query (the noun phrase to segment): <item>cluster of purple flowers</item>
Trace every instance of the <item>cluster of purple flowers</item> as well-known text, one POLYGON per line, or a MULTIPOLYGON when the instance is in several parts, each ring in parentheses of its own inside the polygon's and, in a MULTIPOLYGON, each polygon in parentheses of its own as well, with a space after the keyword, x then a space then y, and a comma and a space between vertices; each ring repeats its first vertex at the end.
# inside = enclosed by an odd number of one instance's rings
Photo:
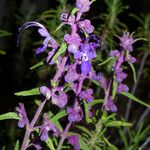
MULTIPOLYGON (((127 75, 123 70, 123 63, 126 62, 131 63, 135 63, 136 59, 135 58, 131 56, 130 52, 134 51, 133 50, 133 46, 131 45, 135 42, 136 42, 129 33, 130 32, 124 32, 123 35, 124 36, 118 37, 120 39, 120 43, 121 51, 117 50, 114 50, 110 51, 110 57, 114 57, 115 58, 115 62, 113 63, 112 68, 114 73, 112 74, 114 75, 113 79, 117 84, 117 92, 118 94, 122 92, 128 92, 129 89, 127 85, 123 83, 124 79, 128 78, 127 77, 127 75)), ((94 76, 94 79, 98 80, 100 84, 101 88, 103 88, 105 92, 105 97, 104 102, 102 108, 107 111, 117 112, 117 108, 114 102, 114 98, 111 96, 111 92, 110 89, 112 85, 112 81, 108 82, 108 81, 104 76, 102 73, 98 73, 100 74, 94 76)))
MULTIPOLYGON (((82 121, 84 117, 84 113, 80 104, 81 101, 84 100, 88 103, 93 102, 94 98, 93 93, 93 89, 89 88, 83 88, 83 83, 85 79, 95 79, 99 81, 100 85, 104 90, 105 94, 104 102, 102 108, 103 109, 109 111, 116 112, 117 108, 114 102, 111 93, 112 80, 108 81, 102 73, 96 75, 94 70, 93 70, 91 61, 97 56, 95 50, 97 48, 100 46, 100 39, 96 36, 92 34, 94 29, 90 21, 91 20, 81 18, 83 13, 89 11, 91 3, 89 0, 76 0, 76 6, 77 12, 74 14, 62 13, 60 19, 63 25, 67 25, 71 26, 71 33, 65 34, 63 39, 67 46, 67 50, 63 56, 58 56, 55 62, 51 62, 53 58, 57 52, 59 50, 60 46, 50 34, 44 26, 37 22, 28 22, 22 26, 21 31, 29 27, 34 26, 39 27, 38 31, 41 36, 45 38, 41 46, 36 50, 36 54, 39 54, 45 51, 49 48, 52 50, 48 52, 47 61, 50 65, 56 63, 57 70, 55 75, 49 86, 40 86, 40 93, 45 97, 45 101, 49 101, 60 108, 65 108, 68 115, 68 119, 69 123, 73 123, 82 121), (70 85, 70 89, 74 91, 75 97, 73 101, 73 106, 66 106, 69 100, 69 96, 65 92, 66 85, 70 85), (70 61, 70 57, 72 58, 70 61)), ((110 51, 110 56, 117 58, 113 65, 114 76, 114 80, 118 83, 117 90, 118 93, 125 92, 129 91, 127 85, 122 83, 125 78, 126 80, 127 74, 123 72, 122 64, 125 62, 133 63, 137 60, 129 54, 133 49, 132 45, 135 41, 128 33, 124 32, 123 36, 119 37, 120 41, 121 51, 116 50, 110 51)), ((48 132, 52 131, 54 136, 63 136, 55 125, 45 113, 43 116, 43 125, 39 126, 40 132, 40 137, 42 141, 46 141, 48 138, 48 132)), ((19 127, 23 127, 29 123, 23 104, 19 104, 19 107, 16 108, 17 112, 19 113, 20 119, 18 123, 19 127)), ((68 142, 73 145, 75 150, 80 150, 79 137, 77 136, 68 136, 68 142)), ((92 117, 91 105, 89 107, 89 117, 92 117)))

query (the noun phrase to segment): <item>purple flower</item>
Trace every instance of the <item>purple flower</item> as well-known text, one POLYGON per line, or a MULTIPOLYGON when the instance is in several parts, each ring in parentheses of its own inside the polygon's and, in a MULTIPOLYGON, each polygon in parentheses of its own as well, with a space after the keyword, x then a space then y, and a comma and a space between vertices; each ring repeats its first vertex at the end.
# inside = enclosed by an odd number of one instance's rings
POLYGON ((57 87, 56 89, 53 89, 52 98, 52 103, 56 105, 61 108, 62 108, 66 105, 68 101, 68 97, 66 93, 62 91, 63 90, 57 87))
POLYGON ((74 54, 74 59, 81 59, 82 63, 81 64, 81 70, 83 74, 89 74, 91 70, 91 65, 90 61, 94 58, 96 58, 96 52, 94 51, 99 45, 99 40, 93 35, 89 36, 86 40, 85 43, 80 46, 80 50, 75 53, 74 54), (94 40, 94 42, 91 42, 89 43, 90 40, 94 40))
POLYGON ((25 112, 24 104, 23 103, 19 103, 19 107, 16 107, 16 111, 18 112, 20 118, 18 124, 19 127, 22 128, 27 124, 29 123, 29 121, 27 117, 26 110, 25 112))
POLYGON ((86 101, 90 103, 91 102, 93 101, 94 97, 92 96, 93 92, 93 89, 89 89, 87 90, 81 91, 79 95, 79 96, 81 99, 85 99, 86 101))
POLYGON ((31 21, 29 22, 28 22, 22 25, 19 31, 20 33, 22 32, 29 27, 35 27, 33 26, 39 27, 38 31, 41 36, 46 38, 45 39, 43 42, 42 46, 40 47, 36 50, 36 54, 42 53, 42 52, 46 50, 47 47, 52 47, 50 48, 56 49, 58 48, 58 44, 57 43, 51 36, 45 27, 41 24, 37 22, 31 21))
POLYGON ((83 114, 83 113, 80 107, 74 108, 68 107, 67 110, 68 116, 68 120, 71 122, 76 122, 74 121, 79 122, 82 120, 83 114))
POLYGON ((136 58, 131 56, 130 53, 129 55, 125 57, 125 61, 129 62, 130 63, 135 63, 136 62, 136 58))
POLYGON ((46 114, 44 114, 43 119, 43 123, 41 127, 41 136, 40 137, 42 141, 47 141, 48 137, 48 133, 49 131, 53 131, 53 135, 56 136, 58 136, 60 133, 59 129, 56 127, 54 123, 52 123, 46 114))
POLYGON ((123 36, 119 37, 121 43, 120 44, 121 47, 125 50, 129 51, 129 52, 133 51, 133 46, 131 45, 137 41, 133 39, 132 35, 131 33, 131 36, 129 32, 125 32, 124 31, 123 36))
POLYGON ((50 100, 51 94, 51 90, 45 86, 41 86, 40 89, 40 93, 44 95, 48 101, 49 98, 50 100))
POLYGON ((111 95, 106 101, 106 103, 105 101, 102 107, 103 110, 114 112, 117 112, 117 108, 113 101, 111 95))
POLYGON ((70 64, 69 69, 65 77, 65 81, 69 83, 74 81, 78 79, 79 75, 78 76, 75 66, 76 68, 76 64, 74 67, 74 65, 71 65, 70 64))
POLYGON ((83 13, 89 11, 91 3, 89 0, 76 0, 76 6, 79 10, 82 14, 83 13))
POLYGON ((62 13, 60 17, 60 20, 64 22, 67 22, 68 20, 68 13, 62 13))
POLYGON ((65 34, 64 36, 64 40, 69 44, 74 44, 78 46, 80 46, 81 42, 81 38, 80 37, 77 33, 73 35, 65 34))
POLYGON ((123 81, 125 78, 126 80, 127 75, 128 74, 124 73, 122 68, 117 69, 119 70, 115 70, 116 81, 119 83, 123 81))
POLYGON ((93 32, 94 28, 91 24, 90 20, 82 20, 84 21, 80 21, 79 24, 79 28, 81 28, 81 29, 89 34, 93 32))
POLYGON ((126 92, 130 91, 129 90, 128 86, 125 84, 119 83, 117 89, 117 93, 126 92))
POLYGON ((120 57, 121 56, 119 51, 117 50, 112 50, 112 52, 111 50, 109 54, 111 58, 112 57, 116 57, 118 60, 120 57))
POLYGON ((79 139, 77 135, 71 135, 73 136, 69 136, 68 139, 69 144, 70 144, 74 146, 74 150, 80 150, 80 148, 79 139))
POLYGON ((105 91, 107 89, 108 85, 107 81, 103 74, 102 73, 98 73, 97 78, 98 82, 99 81, 101 88, 103 88, 105 91))

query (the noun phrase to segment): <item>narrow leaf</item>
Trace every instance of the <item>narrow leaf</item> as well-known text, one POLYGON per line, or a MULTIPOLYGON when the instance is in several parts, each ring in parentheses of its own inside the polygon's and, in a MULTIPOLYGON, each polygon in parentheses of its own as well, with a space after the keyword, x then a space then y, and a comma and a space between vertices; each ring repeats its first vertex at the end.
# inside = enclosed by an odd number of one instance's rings
POLYGON ((90 106, 94 106, 94 105, 103 103, 104 101, 104 99, 94 99, 92 103, 91 102, 90 106))
POLYGON ((103 62, 97 65, 100 66, 101 66, 105 64, 110 61, 116 59, 114 57, 110 57, 103 62))
POLYGON ((55 115, 55 116, 50 120, 54 122, 60 120, 58 119, 62 118, 67 115, 66 111, 64 110, 60 112, 55 115))
POLYGON ((13 119, 19 120, 19 117, 17 113, 13 112, 7 112, 9 113, 1 114, 0 116, 0 120, 13 119))
POLYGON ((53 143, 51 139, 52 138, 48 138, 48 140, 46 142, 47 145, 50 150, 55 150, 53 143))
POLYGON ((137 98, 132 94, 128 92, 122 92, 121 94, 136 102, 145 106, 149 108, 150 108, 150 104, 148 104, 137 98))
POLYGON ((114 127, 127 126, 132 126, 132 124, 130 123, 125 122, 121 121, 109 121, 111 122, 107 122, 104 124, 108 127, 114 127))
POLYGON ((39 88, 34 88, 29 90, 18 92, 15 93, 16 96, 27 96, 40 95, 40 93, 39 88))
POLYGON ((88 145, 80 138, 79 137, 80 148, 84 150, 90 150, 88 145))
POLYGON ((3 30, 0 30, 0 37, 3 37, 13 35, 11 33, 3 30))
POLYGON ((112 99, 114 99, 116 95, 117 89, 118 84, 115 79, 115 75, 114 77, 113 84, 112 95, 112 99))
POLYGON ((118 150, 118 148, 114 145, 110 143, 107 139, 108 138, 104 138, 104 140, 107 144, 111 150, 118 150))
POLYGON ((32 70, 40 66, 44 65, 44 63, 45 62, 41 61, 40 62, 36 64, 30 68, 32 70))
POLYGON ((61 46, 53 57, 52 60, 53 63, 58 57, 59 56, 66 51, 67 47, 66 43, 62 43, 62 45, 61 46))
POLYGON ((71 12, 71 15, 76 15, 74 14, 80 10, 78 8, 74 8, 71 12))
POLYGON ((136 78, 137 80, 135 68, 133 64, 132 63, 128 63, 131 68, 132 69, 134 82, 136 83, 136 78))
POLYGON ((19 150, 19 140, 17 140, 15 146, 14 150, 19 150))
POLYGON ((76 127, 84 132, 90 136, 91 134, 91 132, 86 128, 82 126, 77 125, 76 127))
POLYGON ((3 50, 0 50, 0 55, 5 55, 7 53, 3 50))
POLYGON ((84 100, 84 104, 85 116, 86 122, 89 123, 91 122, 91 118, 90 120, 88 113, 89 113, 88 106, 89 108, 89 104, 84 100))

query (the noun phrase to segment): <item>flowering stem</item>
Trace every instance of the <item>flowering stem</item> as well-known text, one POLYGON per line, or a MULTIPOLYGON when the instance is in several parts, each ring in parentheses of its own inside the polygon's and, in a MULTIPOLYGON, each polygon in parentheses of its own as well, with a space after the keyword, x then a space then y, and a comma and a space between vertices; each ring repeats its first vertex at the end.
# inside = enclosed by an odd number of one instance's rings
MULTIPOLYGON (((73 122, 69 122, 66 127, 63 133, 58 145, 57 150, 61 150, 61 148, 66 137, 72 123, 73 122)), ((77 98, 77 96, 81 91, 84 79, 80 80, 80 81, 78 85, 77 93, 76 98, 74 103, 74 107, 78 107, 75 105, 78 105, 77 98)))
POLYGON ((68 58, 66 55, 62 60, 61 64, 59 66, 58 64, 58 69, 53 79, 53 82, 56 82, 59 78, 64 70, 65 65, 68 58))
POLYGON ((57 148, 57 150, 61 150, 61 148, 66 137, 70 127, 72 123, 70 122, 69 122, 66 127, 61 138, 59 142, 59 144, 57 148))
POLYGON ((30 135, 33 130, 33 128, 38 118, 39 117, 42 110, 46 102, 46 100, 44 100, 39 106, 30 124, 26 127, 26 131, 24 136, 23 143, 21 149, 22 150, 26 150, 26 148, 27 148, 29 143, 29 139, 30 135))
MULTIPOLYGON (((150 53, 145 53, 142 59, 142 60, 139 70, 137 74, 137 78, 136 82, 133 87, 131 93, 134 94, 135 94, 139 81, 143 72, 144 67, 145 63, 146 60, 149 54, 150 53)), ((132 102, 133 101, 129 100, 127 106, 126 115, 125 116, 125 120, 128 121, 130 113, 132 102)))

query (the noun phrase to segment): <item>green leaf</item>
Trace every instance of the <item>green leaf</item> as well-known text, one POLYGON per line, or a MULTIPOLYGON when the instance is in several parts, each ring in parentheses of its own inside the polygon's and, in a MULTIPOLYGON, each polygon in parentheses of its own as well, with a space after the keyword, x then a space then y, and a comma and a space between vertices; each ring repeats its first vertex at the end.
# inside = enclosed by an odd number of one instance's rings
POLYGON ((66 111, 64 110, 60 112, 55 115, 51 120, 53 122, 55 122, 67 115, 66 111))
POLYGON ((128 63, 131 68, 132 69, 134 82, 136 83, 136 78, 137 80, 135 68, 133 64, 132 63, 128 63))
POLYGON ((80 138, 79 137, 80 148, 83 150, 90 150, 88 145, 80 138))
POLYGON ((104 99, 94 99, 92 103, 91 102, 90 106, 94 106, 94 105, 103 103, 104 101, 104 99))
POLYGON ((27 96, 40 95, 39 86, 38 88, 34 88, 29 90, 18 92, 15 93, 16 96, 27 96))
POLYGON ((50 150, 55 150, 53 143, 51 139, 52 138, 48 138, 48 140, 46 142, 47 145, 50 150))
POLYGON ((19 150, 19 140, 17 140, 15 146, 14 150, 19 150))
POLYGON ((80 10, 78 8, 74 8, 71 12, 71 15, 76 15, 74 14, 80 10))
POLYGON ((0 116, 0 120, 13 119, 19 120, 19 117, 17 113, 13 112, 7 112, 9 113, 1 114, 0 116))
POLYGON ((61 23, 56 29, 55 32, 56 32, 60 29, 61 29, 64 24, 65 23, 61 23))
POLYGON ((114 145, 110 143, 107 139, 108 138, 104 138, 104 140, 107 144, 111 150, 118 150, 118 148, 114 145))
POLYGON ((82 126, 76 125, 76 127, 84 132, 90 136, 91 136, 91 132, 86 128, 82 126))
POLYGON ((30 68, 32 70, 40 66, 44 65, 44 61, 40 61, 40 62, 36 64, 30 68))
POLYGON ((5 55, 7 53, 3 50, 0 50, 0 55, 5 55))
POLYGON ((100 87, 100 86, 99 82, 95 80, 91 80, 91 82, 100 87))
POLYGON ((84 101, 84 106, 85 114, 85 118, 87 123, 89 123, 93 120, 90 119, 88 114, 89 112, 88 107, 89 109, 89 105, 84 99, 83 103, 84 101))
POLYGON ((67 44, 66 43, 62 43, 62 45, 61 46, 53 57, 52 60, 53 63, 58 57, 59 56, 66 51, 67 47, 67 44))
POLYGON ((124 127, 128 126, 132 126, 132 124, 127 122, 119 121, 111 121, 107 122, 104 124, 108 127, 115 127, 126 126, 124 127))
POLYGON ((97 65, 100 66, 101 66, 105 64, 110 61, 115 60, 115 58, 114 57, 110 57, 103 62, 97 65))
POLYGON ((113 80, 114 78, 113 83, 112 95, 112 99, 114 99, 116 95, 118 83, 117 84, 116 80, 114 75, 113 80))
POLYGON ((0 30, 0 37, 3 37, 13 35, 11 33, 3 30, 0 30))
POLYGON ((121 92, 121 94, 136 102, 145 106, 149 108, 150 108, 150 105, 137 98, 132 94, 128 92, 121 92))

